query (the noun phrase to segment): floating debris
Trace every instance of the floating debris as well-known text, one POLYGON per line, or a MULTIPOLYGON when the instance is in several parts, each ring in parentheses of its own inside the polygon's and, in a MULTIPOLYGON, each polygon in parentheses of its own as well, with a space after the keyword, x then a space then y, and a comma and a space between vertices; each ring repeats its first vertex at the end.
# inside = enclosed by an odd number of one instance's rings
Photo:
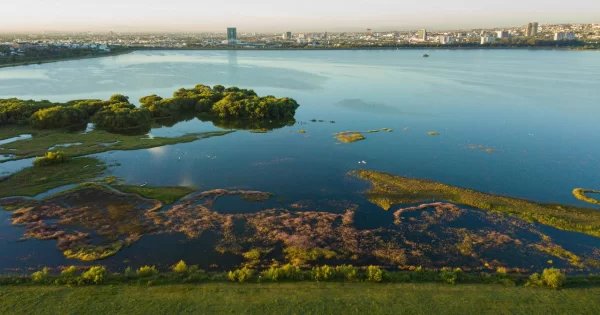
POLYGON ((430 135, 433 136, 439 136, 440 134, 438 132, 432 131, 427 133, 430 135))

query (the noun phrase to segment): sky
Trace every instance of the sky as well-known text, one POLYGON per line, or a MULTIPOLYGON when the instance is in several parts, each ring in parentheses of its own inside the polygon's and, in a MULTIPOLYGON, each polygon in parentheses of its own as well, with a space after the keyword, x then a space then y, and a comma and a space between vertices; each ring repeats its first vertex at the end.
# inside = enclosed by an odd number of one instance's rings
POLYGON ((444 0, 409 1, 391 0, 302 0, 298 1, 250 0, 227 0, 221 1, 189 0, 7 0, 0 8, 0 32, 68 31, 223 31, 228 26, 237 26, 238 32, 329 31, 362 31, 369 27, 375 31, 382 30, 445 29, 518 26, 534 20, 540 23, 600 23, 600 0, 505 0, 501 1, 471 0, 448 1, 444 0))

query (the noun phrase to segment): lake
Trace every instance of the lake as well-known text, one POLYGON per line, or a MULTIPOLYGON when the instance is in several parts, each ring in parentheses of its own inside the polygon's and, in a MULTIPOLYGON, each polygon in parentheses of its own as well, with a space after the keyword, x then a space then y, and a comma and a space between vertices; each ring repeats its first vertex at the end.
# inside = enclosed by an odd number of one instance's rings
MULTIPOLYGON (((193 142, 137 151, 113 151, 95 155, 101 159, 120 164, 111 168, 111 174, 124 179, 125 183, 154 186, 193 186, 205 190, 218 188, 260 190, 274 193, 276 201, 270 206, 284 207, 296 201, 311 201, 319 211, 341 212, 331 203, 342 200, 358 204, 357 225, 376 226, 392 216, 370 203, 360 195, 369 185, 346 175, 349 171, 359 168, 388 172, 397 175, 427 179, 484 192, 541 201, 592 207, 572 197, 572 190, 577 187, 600 189, 600 147, 596 138, 600 131, 600 53, 594 52, 539 50, 374 50, 370 51, 142 51, 120 56, 0 69, 0 98, 45 99, 57 102, 85 98, 106 99, 116 93, 127 95, 133 101, 150 94, 168 97, 180 87, 191 87, 197 84, 235 86, 254 89, 258 94, 294 98, 301 105, 296 114, 297 124, 262 134, 243 131, 193 142), (365 134, 367 140, 341 145, 331 134, 342 131, 363 131, 388 127, 394 131, 365 134), (432 131, 439 132, 439 136, 427 135, 432 131)), ((169 264, 183 257, 189 263, 203 264, 213 254, 200 240, 188 241, 181 235, 169 237, 150 235, 103 262, 110 265, 169 264)), ((23 228, 10 226, 10 212, 0 212, 0 268, 5 269, 77 263, 64 258, 51 241, 30 240, 17 242, 23 228)), ((156 136, 179 136, 187 133, 220 130, 211 123, 192 119, 173 126, 153 129, 150 134, 156 136)), ((574 246, 585 239, 593 247, 600 247, 598 239, 554 230, 555 236, 574 246)), ((0 163, 0 175, 21 169, 31 162, 17 161, 0 163)), ((224 255, 215 258, 215 264, 227 265, 240 259, 224 255)), ((241 206, 224 198, 215 205, 224 208, 241 206)))

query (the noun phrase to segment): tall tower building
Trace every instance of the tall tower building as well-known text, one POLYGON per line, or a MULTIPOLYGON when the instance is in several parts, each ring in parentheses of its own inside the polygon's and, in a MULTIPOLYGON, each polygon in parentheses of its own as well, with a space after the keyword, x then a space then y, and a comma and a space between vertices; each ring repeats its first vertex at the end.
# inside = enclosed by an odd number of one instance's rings
POLYGON ((424 41, 428 40, 427 39, 427 31, 424 29, 420 29, 417 34, 418 39, 424 41))
POLYGON ((526 37, 536 36, 538 32, 538 22, 531 22, 533 23, 528 23, 526 28, 525 35, 526 37))
POLYGON ((237 29, 234 27, 230 27, 228 28, 227 29, 227 40, 228 44, 233 44, 233 45, 237 44, 237 29))
POLYGON ((366 31, 366 35, 368 36, 372 36, 372 31, 369 27, 366 31))
POLYGON ((292 32, 285 32, 283 35, 283 39, 286 40, 290 40, 292 37, 292 32))

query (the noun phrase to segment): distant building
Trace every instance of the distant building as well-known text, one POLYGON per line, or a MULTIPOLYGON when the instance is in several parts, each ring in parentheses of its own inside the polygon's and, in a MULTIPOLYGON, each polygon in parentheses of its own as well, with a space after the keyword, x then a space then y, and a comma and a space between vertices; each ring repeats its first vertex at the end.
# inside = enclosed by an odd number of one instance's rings
POLYGON ((554 39, 555 41, 568 40, 575 40, 575 36, 574 32, 558 32, 554 34, 554 39))
POLYGON ((525 35, 527 37, 529 37, 536 36, 538 32, 538 22, 531 22, 533 23, 528 23, 526 28, 525 35))
POLYGON ((481 36, 480 40, 481 38, 480 44, 482 45, 486 44, 491 43, 495 40, 495 37, 489 36, 481 36))
POLYGON ((369 27, 366 31, 366 35, 368 36, 372 36, 372 31, 369 27))
POLYGON ((283 38, 284 40, 288 40, 292 39, 292 32, 286 32, 283 34, 283 38))
POLYGON ((439 43, 444 44, 442 45, 449 44, 455 42, 456 42, 456 37, 452 36, 443 35, 439 37, 439 43))
POLYGON ((417 34, 417 38, 422 41, 426 41, 427 39, 427 31, 424 29, 420 29, 417 34))
POLYGON ((227 28, 227 43, 231 45, 232 44, 237 44, 237 29, 234 27, 231 27, 227 28))
POLYGON ((508 38, 509 36, 509 32, 504 30, 500 31, 497 31, 497 38, 499 39, 508 38))

